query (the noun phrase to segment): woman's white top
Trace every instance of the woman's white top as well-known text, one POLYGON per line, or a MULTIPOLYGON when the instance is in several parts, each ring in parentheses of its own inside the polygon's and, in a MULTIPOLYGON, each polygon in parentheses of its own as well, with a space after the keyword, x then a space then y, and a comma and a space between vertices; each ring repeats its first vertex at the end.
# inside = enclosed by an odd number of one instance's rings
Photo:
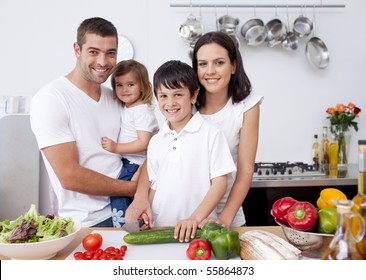
MULTIPOLYGON (((242 101, 238 103, 233 104, 231 97, 225 106, 219 111, 213 114, 209 115, 201 114, 203 118, 216 126, 223 131, 229 145, 230 151, 234 161, 237 166, 238 150, 240 138, 240 132, 243 123, 244 113, 250 109, 258 103, 261 103, 263 99, 263 96, 256 95, 252 93, 242 101)), ((225 195, 221 201, 218 206, 218 216, 222 212, 236 177, 236 172, 232 172, 228 179, 228 184, 227 191, 225 195)), ((242 226, 246 222, 244 214, 242 207, 240 207, 233 222, 231 226, 242 226)))

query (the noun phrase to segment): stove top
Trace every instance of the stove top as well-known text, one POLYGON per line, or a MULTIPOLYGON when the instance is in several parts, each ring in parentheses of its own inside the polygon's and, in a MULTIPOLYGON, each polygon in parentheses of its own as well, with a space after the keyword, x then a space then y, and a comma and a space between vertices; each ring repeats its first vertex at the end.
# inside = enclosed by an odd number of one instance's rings
POLYGON ((325 176, 325 174, 318 170, 314 170, 313 165, 301 162, 259 162, 255 164, 253 179, 281 179, 290 178, 313 177, 318 177, 325 176))

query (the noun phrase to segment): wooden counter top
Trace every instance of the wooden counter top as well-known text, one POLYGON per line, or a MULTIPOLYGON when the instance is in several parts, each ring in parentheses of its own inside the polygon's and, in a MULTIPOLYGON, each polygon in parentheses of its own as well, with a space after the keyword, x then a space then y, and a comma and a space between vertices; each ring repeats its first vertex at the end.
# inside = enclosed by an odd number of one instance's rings
MULTIPOLYGON (((83 237, 85 236, 89 233, 96 230, 109 230, 120 231, 123 229, 109 228, 82 228, 74 240, 65 248, 59 252, 56 256, 51 259, 54 260, 63 260, 68 257, 67 256, 71 254, 76 247, 80 244, 81 244, 83 237)), ((286 239, 280 226, 265 226, 263 227, 243 227, 233 228, 240 233, 238 234, 240 235, 246 231, 255 230, 262 230, 270 232, 275 234, 286 240, 286 239)), ((0 260, 4 260, 9 259, 5 257, 0 255, 0 260)))

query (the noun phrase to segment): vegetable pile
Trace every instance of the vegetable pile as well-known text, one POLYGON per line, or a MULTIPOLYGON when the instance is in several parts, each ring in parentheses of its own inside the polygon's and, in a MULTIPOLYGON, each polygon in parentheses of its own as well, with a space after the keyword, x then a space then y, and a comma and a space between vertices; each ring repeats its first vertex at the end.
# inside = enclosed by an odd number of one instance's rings
POLYGON ((39 215, 34 204, 32 204, 29 210, 25 214, 20 216, 15 221, 5 220, 0 222, 0 243, 25 243, 40 242, 54 239, 66 236, 73 232, 74 223, 71 218, 66 218, 50 215, 45 216, 39 215))
POLYGON ((119 249, 118 247, 110 246, 105 249, 101 248, 103 242, 103 238, 101 234, 97 233, 90 233, 85 236, 82 241, 82 244, 85 251, 78 251, 73 254, 75 260, 123 260, 124 257, 127 250, 127 245, 122 245, 119 249))
POLYGON ((309 202, 305 201, 298 201, 291 197, 283 197, 274 202, 272 206, 272 215, 280 221, 299 231, 310 231, 314 230, 320 233, 332 234, 335 233, 336 228, 337 216, 336 206, 333 202, 340 199, 347 199, 346 195, 338 189, 332 188, 326 188, 321 191, 317 203, 318 208, 309 202))
MULTIPOLYGON (((208 255, 208 250, 204 243, 195 241, 199 239, 206 242, 209 246, 210 252, 212 251, 217 259, 221 260, 233 258, 240 255, 240 246, 239 233, 234 230, 230 230, 212 221, 210 221, 205 224, 201 230, 197 229, 195 238, 190 240, 192 248, 188 247, 189 251, 188 257, 191 258, 196 259, 203 256, 203 259, 206 259, 208 255)), ((143 231, 127 233, 123 238, 124 241, 129 244, 148 244, 171 243, 179 243, 178 239, 174 238, 174 228, 165 228, 163 229, 152 229, 143 231)))

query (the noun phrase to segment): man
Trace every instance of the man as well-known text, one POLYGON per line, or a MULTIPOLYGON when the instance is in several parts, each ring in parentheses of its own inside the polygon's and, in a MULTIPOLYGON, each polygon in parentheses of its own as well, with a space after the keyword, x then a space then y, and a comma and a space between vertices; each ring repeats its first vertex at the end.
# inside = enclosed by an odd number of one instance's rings
POLYGON ((31 126, 35 135, 45 163, 50 180, 58 202, 58 215, 69 217, 81 222, 83 226, 112 226, 111 211, 109 196, 133 196, 136 190, 136 182, 131 182, 116 180, 122 167, 120 155, 110 153, 102 148, 101 139, 104 135, 117 141, 120 125, 120 105, 114 98, 112 90, 102 85, 108 78, 116 64, 118 37, 117 31, 113 24, 101 18, 91 18, 83 21, 77 31, 77 41, 73 45, 76 58, 75 68, 65 77, 61 77, 41 88, 32 100, 31 109, 31 126))

